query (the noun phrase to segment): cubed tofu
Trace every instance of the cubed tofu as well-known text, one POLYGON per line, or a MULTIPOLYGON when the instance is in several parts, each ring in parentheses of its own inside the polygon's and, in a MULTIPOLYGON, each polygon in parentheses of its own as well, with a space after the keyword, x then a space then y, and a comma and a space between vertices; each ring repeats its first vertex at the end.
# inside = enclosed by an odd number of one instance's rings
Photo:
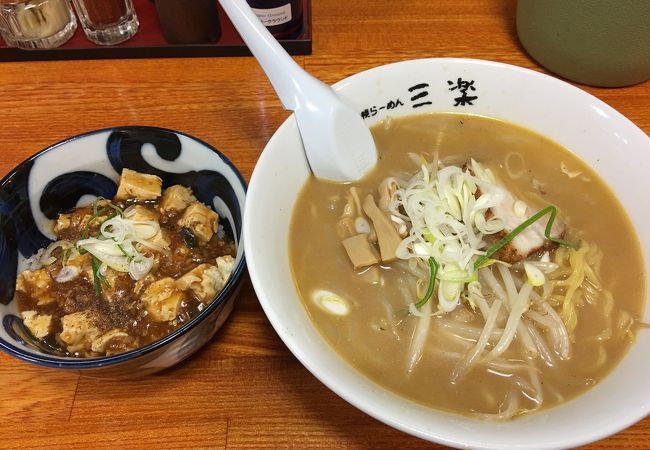
POLYGON ((126 199, 149 200, 154 200, 160 197, 162 188, 162 180, 158 176, 141 173, 125 168, 122 172, 118 188, 115 199, 125 200, 126 199))
POLYGON ((50 292, 53 281, 49 273, 46 269, 39 269, 33 271, 25 270, 18 275, 16 285, 16 289, 28 295, 37 300, 37 305, 45 305, 53 302, 54 298, 50 292))
MULTIPOLYGON (((93 206, 78 208, 69 213, 63 213, 58 216, 53 229, 57 236, 68 238, 72 237, 77 238, 79 233, 86 229, 91 233, 97 230, 102 222, 107 219, 108 215, 93 216, 93 206)), ((99 211, 106 207, 109 203, 106 199, 98 199, 94 204, 99 211)))
POLYGON ((185 298, 185 293, 178 288, 174 279, 167 277, 152 283, 146 288, 142 295, 141 299, 145 306, 151 320, 162 322, 173 320, 180 312, 182 302, 185 298))
POLYGON ((24 323, 34 337, 41 339, 49 335, 52 330, 52 315, 39 314, 35 311, 25 311, 21 314, 24 323))
MULTIPOLYGON (((139 205, 135 205, 127 217, 131 220, 138 221, 147 221, 160 222, 160 214, 155 210, 139 205)), ((166 231, 161 228, 157 234, 147 241, 167 251, 172 243, 166 231)), ((137 249, 142 252, 146 250, 140 243, 137 249)), ((150 246, 145 248, 150 249, 150 246)))
POLYGON ((171 240, 168 234, 167 230, 161 228, 159 232, 155 236, 147 241, 165 250, 169 250, 171 244, 171 240))
POLYGON ((235 264, 235 260, 232 256, 228 255, 224 255, 216 258, 216 263, 219 270, 224 280, 224 284, 229 278, 234 268, 235 264))
POLYGON ((72 281, 78 278, 82 272, 79 268, 73 265, 66 265, 59 270, 54 277, 54 281, 58 283, 63 283, 72 281))
POLYGON ((162 212, 177 211, 182 211, 197 200, 190 189, 184 186, 179 185, 175 185, 168 188, 163 192, 159 207, 162 212))
POLYGON ((205 303, 210 296, 214 296, 216 292, 214 277, 220 279, 220 275, 216 267, 209 264, 201 264, 177 279, 176 284, 179 289, 183 291, 191 290, 197 297, 201 301, 205 303))
POLYGON ((20 273, 19 273, 16 279, 16 285, 15 290, 21 292, 25 293, 29 292, 27 290, 28 288, 26 284, 25 279, 24 273, 27 272, 32 272, 30 271, 26 270, 20 273))
MULTIPOLYGON (((102 282, 102 287, 101 294, 103 299, 110 303, 116 302, 118 304, 124 302, 123 298, 127 293, 123 284, 120 287, 120 280, 131 279, 129 274, 117 271, 109 267, 106 268, 105 279, 106 283, 102 282)), ((92 271, 91 271, 88 278, 94 282, 92 271)))
MULTIPOLYGON (((73 260, 69 260, 68 265, 78 267, 81 271, 81 276, 94 285, 95 279, 94 272, 92 264, 92 253, 86 253, 80 257, 73 260)), ((102 293, 106 287, 103 283, 102 286, 102 293)), ((111 280, 107 278, 107 282, 112 285, 111 280)), ((107 268, 107 273, 108 275, 109 268, 107 268)))
POLYGON ((152 244, 153 246, 140 243, 136 243, 136 248, 139 252, 144 253, 148 253, 153 250, 157 254, 153 256, 158 260, 158 253, 166 253, 170 249, 171 241, 167 230, 161 228, 154 236, 146 240, 146 242, 152 244))
POLYGON ((211 303, 216 295, 224 286, 228 278, 229 273, 225 277, 217 266, 206 264, 202 264, 180 277, 177 281, 177 286, 184 291, 192 291, 195 297, 205 304, 211 303))
POLYGON ((92 341, 91 350, 96 353, 106 353, 108 347, 117 347, 124 350, 132 347, 133 339, 129 334, 119 329, 112 329, 92 341))
POLYGON ((155 281, 155 277, 150 273, 149 273, 135 283, 134 288, 133 290, 136 295, 140 295, 149 285, 155 281))
POLYGON ((79 271, 87 279, 91 281, 93 280, 92 269, 92 256, 89 252, 82 255, 78 253, 74 253, 66 262, 66 265, 69 266, 76 267, 79 271))
POLYGON ((80 311, 61 317, 62 330, 58 337, 62 343, 66 345, 69 352, 81 352, 90 349, 92 342, 101 335, 97 325, 96 317, 89 311, 80 311))
POLYGON ((140 205, 134 205, 127 210, 127 215, 128 219, 136 221, 152 221, 159 222, 159 215, 156 210, 140 205))
POLYGON ((68 229, 71 225, 71 215, 69 214, 59 214, 53 228, 54 232, 57 236, 64 230, 68 229))
POLYGON ((186 208, 182 216, 177 223, 178 226, 190 229, 199 240, 204 243, 209 241, 217 230, 219 217, 218 214, 206 206, 199 202, 195 202, 186 208))

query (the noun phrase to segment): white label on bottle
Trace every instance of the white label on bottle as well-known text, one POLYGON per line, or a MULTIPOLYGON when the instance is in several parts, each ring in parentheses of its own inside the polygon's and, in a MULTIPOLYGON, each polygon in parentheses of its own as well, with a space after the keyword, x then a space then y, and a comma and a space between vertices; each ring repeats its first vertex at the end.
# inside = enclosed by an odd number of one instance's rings
POLYGON ((286 4, 286 5, 274 8, 262 9, 252 8, 253 11, 262 23, 263 25, 267 27, 280 25, 291 21, 292 17, 291 10, 291 3, 286 4))

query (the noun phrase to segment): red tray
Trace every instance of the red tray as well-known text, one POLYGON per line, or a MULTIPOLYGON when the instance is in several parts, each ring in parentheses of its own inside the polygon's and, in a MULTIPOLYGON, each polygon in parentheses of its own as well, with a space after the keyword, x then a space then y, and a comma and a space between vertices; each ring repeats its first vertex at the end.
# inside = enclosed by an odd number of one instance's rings
MULTIPOLYGON (((198 44, 182 45, 168 44, 163 37, 155 6, 150 0, 132 0, 140 22, 138 33, 128 41, 114 46, 99 46, 87 40, 80 25, 72 38, 63 46, 53 49, 44 49, 26 50, 8 47, 0 37, 0 61, 59 60, 72 59, 148 58, 169 57, 241 56, 251 54, 232 25, 223 10, 219 7, 221 30, 221 38, 215 44, 198 44)), ((280 40, 281 45, 291 54, 298 55, 311 54, 312 48, 311 15, 311 0, 303 0, 303 33, 295 39, 280 40)))

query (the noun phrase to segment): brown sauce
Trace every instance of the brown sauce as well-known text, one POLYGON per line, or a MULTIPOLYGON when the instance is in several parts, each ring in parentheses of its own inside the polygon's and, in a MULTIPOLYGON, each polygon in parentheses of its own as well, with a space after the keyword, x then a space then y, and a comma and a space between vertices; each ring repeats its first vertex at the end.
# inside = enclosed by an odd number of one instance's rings
MULTIPOLYGON (((141 206, 158 215, 160 228, 169 241, 168 251, 156 254, 156 262, 151 270, 138 282, 127 273, 112 271, 108 285, 103 285, 99 296, 93 277, 83 274, 70 281, 62 282, 50 281, 47 292, 52 301, 39 304, 41 293, 31 285, 25 291, 17 289, 15 296, 20 311, 35 311, 40 315, 52 316, 52 331, 43 341, 56 352, 73 356, 99 356, 138 348, 160 339, 186 323, 203 310, 209 301, 197 297, 191 289, 185 291, 178 314, 171 321, 152 320, 146 306, 141 300, 141 294, 153 282, 170 276, 175 280, 202 264, 214 265, 217 258, 227 255, 234 257, 237 251, 234 243, 215 234, 207 242, 189 246, 187 238, 188 230, 179 227, 176 222, 180 216, 179 212, 159 213, 158 202, 139 202, 141 206), (109 342, 105 352, 93 352, 88 349, 88 345, 82 350, 70 352, 59 338, 62 328, 61 318, 82 311, 91 311, 93 316, 93 325, 101 334, 118 328, 129 336, 109 342)), ((70 226, 60 231, 57 237, 73 242, 97 235, 106 215, 90 221, 93 214, 93 207, 81 207, 69 212, 70 226)), ((58 262, 39 270, 46 270, 53 281, 62 269, 63 251, 59 248, 51 252, 58 262)), ((116 207, 124 209, 135 202, 115 202, 116 207)))
MULTIPOLYGON (((425 155, 430 162, 436 149, 441 158, 456 159, 460 165, 471 157, 487 165, 501 178, 507 181, 508 188, 524 199, 538 182, 543 201, 557 205, 563 219, 586 240, 597 243, 603 254, 601 273, 603 286, 612 292, 615 304, 611 312, 603 315, 604 301, 578 307, 578 325, 571 337, 572 353, 568 360, 559 361, 553 369, 538 361, 532 361, 539 370, 545 409, 579 395, 604 378, 619 362, 631 344, 629 336, 620 336, 615 325, 611 339, 595 338, 606 328, 609 316, 615 321, 626 311, 637 321, 641 319, 644 305, 645 277, 640 246, 627 215, 611 191, 592 169, 562 146, 529 130, 498 120, 459 114, 429 114, 393 119, 390 126, 377 125, 372 130, 380 158, 377 168, 366 178, 355 183, 360 197, 377 192, 377 187, 386 177, 415 172, 418 167, 407 154, 425 155), (512 153, 520 155, 510 161, 518 179, 510 179, 505 167, 507 156, 512 153), (570 179, 561 169, 561 162, 584 175, 570 179)), ((289 255, 296 287, 309 315, 322 335, 347 362, 373 381, 400 395, 430 407, 466 415, 498 412, 512 387, 504 373, 479 366, 458 383, 450 383, 450 375, 456 363, 449 347, 440 344, 449 333, 442 325, 444 318, 434 318, 422 358, 412 373, 407 373, 409 346, 418 319, 404 314, 393 315, 391 311, 405 311, 400 288, 406 276, 395 264, 384 264, 379 268, 384 284, 368 282, 370 271, 354 270, 340 243, 336 227, 350 186, 309 179, 305 184, 294 209, 289 235, 289 255), (326 312, 311 298, 317 290, 328 290, 348 300, 352 306, 348 316, 336 316, 326 312)), ((480 326, 474 320, 475 314, 469 307, 456 313, 467 318, 466 325, 480 326)), ((515 365, 526 361, 513 353, 508 361, 515 365)))
POLYGON ((126 13, 127 11, 126 3, 122 0, 83 0, 83 4, 92 23, 97 26, 102 26, 111 25, 119 22, 126 13))

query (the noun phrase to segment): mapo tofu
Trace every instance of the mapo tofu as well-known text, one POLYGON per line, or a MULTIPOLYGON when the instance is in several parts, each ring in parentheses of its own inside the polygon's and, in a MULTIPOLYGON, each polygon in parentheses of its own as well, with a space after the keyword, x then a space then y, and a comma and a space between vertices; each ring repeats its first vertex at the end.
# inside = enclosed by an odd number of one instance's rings
POLYGON ((19 274, 16 281, 16 295, 24 325, 35 338, 67 355, 81 357, 90 357, 116 354, 144 346, 163 337, 184 324, 210 304, 226 284, 234 268, 235 246, 220 230, 218 214, 195 197, 191 189, 177 184, 162 191, 162 180, 156 176, 124 169, 114 200, 98 199, 91 205, 60 214, 53 228, 58 240, 28 259, 28 269, 19 274))

